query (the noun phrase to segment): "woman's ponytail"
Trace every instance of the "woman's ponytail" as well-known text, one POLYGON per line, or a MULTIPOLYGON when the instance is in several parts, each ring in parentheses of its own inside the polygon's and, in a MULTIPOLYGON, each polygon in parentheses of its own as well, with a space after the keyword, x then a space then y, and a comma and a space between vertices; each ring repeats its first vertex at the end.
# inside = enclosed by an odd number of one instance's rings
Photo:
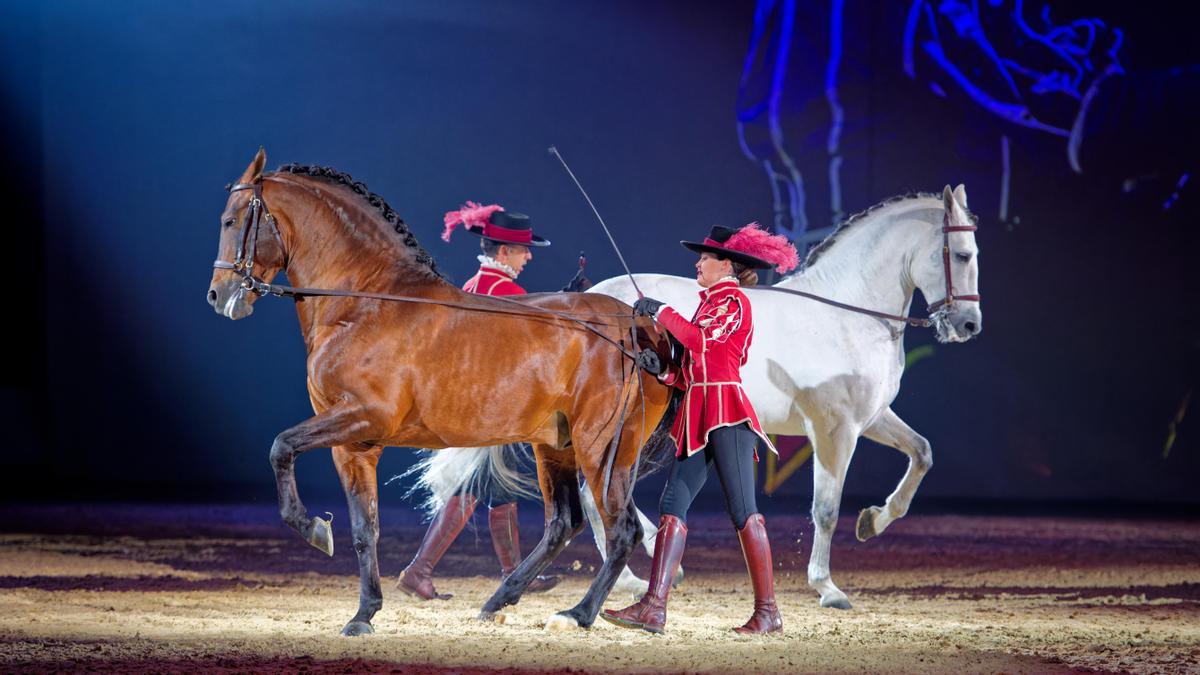
POLYGON ((733 263, 733 271, 739 282, 742 287, 751 287, 756 285, 758 281, 758 276, 754 269, 739 263, 733 263))

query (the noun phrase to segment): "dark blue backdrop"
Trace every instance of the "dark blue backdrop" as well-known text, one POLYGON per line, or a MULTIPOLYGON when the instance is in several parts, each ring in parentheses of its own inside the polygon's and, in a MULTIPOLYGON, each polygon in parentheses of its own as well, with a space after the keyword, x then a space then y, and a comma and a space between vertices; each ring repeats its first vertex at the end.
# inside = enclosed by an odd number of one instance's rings
MULTIPOLYGON (((264 145, 272 166, 296 160, 346 170, 388 199, 455 282, 474 270, 474 239, 439 242, 441 214, 470 198, 528 212, 555 245, 541 251, 520 281, 531 290, 558 289, 572 274, 582 248, 595 281, 620 271, 586 205, 545 148, 557 145, 596 200, 635 271, 687 273, 692 257, 675 243, 716 223, 779 222, 769 184, 739 144, 736 122, 747 95, 769 95, 776 83, 759 71, 764 53, 747 55, 755 25, 755 3, 523 2, 287 3, 241 1, 206 3, 119 2, 7 5, 0 47, 10 268, 8 334, 13 347, 2 390, 9 439, 2 451, 5 497, 274 497, 266 454, 274 434, 308 415, 303 350, 290 302, 266 298, 249 321, 218 318, 204 301, 227 184, 264 145)), ((936 465, 919 493, 927 497, 1197 501, 1200 454, 1195 414, 1200 333, 1195 317, 1196 185, 1184 185, 1177 200, 1163 208, 1194 153, 1150 154, 1153 176, 1101 162, 1079 176, 1067 164, 1063 139, 1009 125, 963 96, 940 96, 925 75, 906 76, 900 56, 911 3, 856 5, 802 3, 780 113, 808 181, 809 231, 820 232, 835 211, 853 212, 897 193, 965 182, 980 223, 985 332, 975 343, 942 346, 908 373, 894 408, 933 443, 936 465), (844 109, 837 191, 830 188, 828 123, 812 119, 833 86, 844 109), (831 30, 840 30, 841 61, 830 72, 831 30), (1173 445, 1168 448, 1169 423, 1183 410, 1173 445)), ((1183 26, 1116 3, 1063 3, 1056 13, 1096 16, 1124 29, 1120 58, 1130 72, 1196 63, 1195 40, 1181 40, 1183 26)), ((903 457, 863 440, 846 492, 883 497, 903 473, 903 457)), ((329 495, 338 490, 327 452, 318 451, 299 462, 302 491, 329 495)), ((1127 121, 1123 128, 1135 136, 1170 141, 1174 129, 1127 121)), ((806 468, 786 485, 783 498, 801 504, 810 489, 806 468)), ((386 452, 380 474, 391 475, 410 463, 410 450, 386 452)), ((915 330, 906 339, 909 349, 931 341, 915 330)), ((1186 82, 1170 90, 1194 104, 1186 82)))

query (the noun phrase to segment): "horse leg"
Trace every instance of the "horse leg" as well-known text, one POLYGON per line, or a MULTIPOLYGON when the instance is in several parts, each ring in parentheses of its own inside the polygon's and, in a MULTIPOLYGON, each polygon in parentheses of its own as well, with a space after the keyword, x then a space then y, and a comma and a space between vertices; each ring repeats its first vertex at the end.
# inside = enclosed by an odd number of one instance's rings
POLYGON ((276 477, 280 514, 285 523, 294 529, 310 544, 329 555, 333 556, 333 540, 330 521, 317 517, 309 519, 305 508, 299 497, 295 479, 294 466, 296 457, 309 450, 319 447, 331 447, 363 440, 362 436, 369 432, 369 423, 362 419, 362 410, 355 408, 344 407, 327 410, 279 434, 272 445, 270 459, 276 477))
POLYGON ((557 613, 546 621, 546 630, 564 630, 582 627, 587 628, 593 624, 602 604, 608 596, 622 569, 626 569, 626 564, 643 533, 637 517, 636 509, 631 500, 621 512, 608 518, 607 535, 607 554, 602 566, 582 600, 572 609, 557 613))
MULTIPOLYGON (((591 528, 595 544, 601 556, 603 561, 607 561, 607 543, 606 530, 599 512, 589 489, 585 485, 581 491, 581 502, 586 516, 591 528)), ((638 577, 626 564, 622 569, 612 589, 616 592, 630 594, 638 598, 648 590, 648 582, 638 577)), ((643 541, 649 555, 653 557, 653 538, 657 528, 650 524, 648 532, 643 541)), ((638 509, 636 513, 645 533, 649 521, 638 509)))
POLYGON ((864 541, 883 532, 890 523, 906 514, 915 493, 922 479, 932 466, 932 455, 930 443, 906 424, 888 407, 864 433, 867 438, 897 449, 909 457, 908 468, 895 490, 888 497, 883 507, 872 506, 860 512, 856 528, 856 536, 859 541, 864 541))
POLYGON ((834 425, 829 433, 819 431, 808 435, 815 449, 813 466, 814 490, 811 515, 814 526, 814 537, 808 570, 808 584, 819 593, 821 606, 842 609, 850 609, 851 605, 847 597, 831 580, 829 566, 831 541, 838 517, 842 490, 847 469, 857 441, 857 434, 843 423, 834 425))
POLYGON ((579 487, 574 459, 571 453, 540 444, 534 446, 539 481, 545 506, 545 524, 542 539, 510 575, 503 579, 499 587, 481 609, 478 619, 486 621, 503 621, 499 612, 506 606, 517 604, 526 586, 552 562, 571 539, 582 530, 584 517, 579 498, 579 487))
POLYGON ((382 448, 375 446, 365 451, 354 451, 346 446, 335 446, 332 450, 333 460, 347 498, 353 533, 353 546, 358 557, 360 576, 360 603, 358 611, 342 631, 343 636, 355 636, 374 633, 370 620, 381 607, 383 600, 377 551, 379 534, 377 477, 376 468, 382 448))
MULTIPOLYGON (((590 447, 579 444, 575 445, 576 458, 592 496, 596 502, 605 504, 605 508, 598 512, 605 527, 607 556, 584 597, 575 607, 559 613, 547 620, 546 629, 551 630, 590 627, 643 533, 632 502, 632 463, 637 461, 637 454, 647 439, 648 433, 640 425, 627 424, 621 429, 617 444, 617 456, 610 481, 608 494, 604 494, 605 457, 609 442, 595 443, 590 447)), ((583 424, 577 426, 573 437, 603 438, 603 434, 594 434, 583 424)))

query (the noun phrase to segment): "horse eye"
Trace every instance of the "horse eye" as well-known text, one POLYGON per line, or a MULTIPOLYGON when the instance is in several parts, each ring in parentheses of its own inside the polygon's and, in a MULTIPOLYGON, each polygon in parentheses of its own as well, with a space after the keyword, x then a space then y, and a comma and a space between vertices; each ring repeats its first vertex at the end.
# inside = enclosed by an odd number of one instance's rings
POLYGON ((235 221, 231 218, 228 219, 226 219, 223 223, 224 227, 229 228, 233 226, 235 221))
POLYGON ((956 260, 961 263, 968 263, 972 257, 970 253, 956 253, 956 260))

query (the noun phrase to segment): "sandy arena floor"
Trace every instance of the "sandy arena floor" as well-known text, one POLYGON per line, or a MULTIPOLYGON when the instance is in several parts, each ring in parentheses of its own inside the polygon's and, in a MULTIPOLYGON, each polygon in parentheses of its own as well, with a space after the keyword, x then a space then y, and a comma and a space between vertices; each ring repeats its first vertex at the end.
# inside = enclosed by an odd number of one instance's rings
MULTIPOLYGON (((382 557, 386 605, 375 618, 376 635, 350 640, 337 635, 357 606, 357 576, 346 520, 335 520, 337 555, 330 560, 298 540, 264 507, 108 507, 27 507, 11 510, 0 544, 0 671, 233 672, 249 671, 474 673, 547 671, 690 672, 1200 672, 1200 523, 1181 521, 912 516, 866 545, 852 541, 852 520, 841 522, 833 550, 834 579, 855 604, 851 611, 822 610, 803 580, 811 531, 804 517, 769 517, 785 631, 780 637, 740 637, 728 630, 748 618, 752 596, 735 537, 723 516, 693 516, 685 561, 686 580, 671 596, 668 632, 664 637, 623 630, 599 620, 590 631, 544 632, 545 617, 578 601, 598 560, 588 535, 569 546, 554 568, 566 581, 548 594, 526 596, 501 625, 476 622, 476 611, 498 584, 485 524, 462 535, 439 568, 438 589, 457 594, 446 602, 416 603, 393 589, 395 576, 415 551, 422 528, 410 515, 383 518, 382 557)), ((523 534, 527 549, 539 531, 535 507, 524 508, 523 534)), ((634 569, 644 574, 649 560, 639 552, 634 569)), ((612 597, 606 606, 624 606, 626 598, 612 597)))

